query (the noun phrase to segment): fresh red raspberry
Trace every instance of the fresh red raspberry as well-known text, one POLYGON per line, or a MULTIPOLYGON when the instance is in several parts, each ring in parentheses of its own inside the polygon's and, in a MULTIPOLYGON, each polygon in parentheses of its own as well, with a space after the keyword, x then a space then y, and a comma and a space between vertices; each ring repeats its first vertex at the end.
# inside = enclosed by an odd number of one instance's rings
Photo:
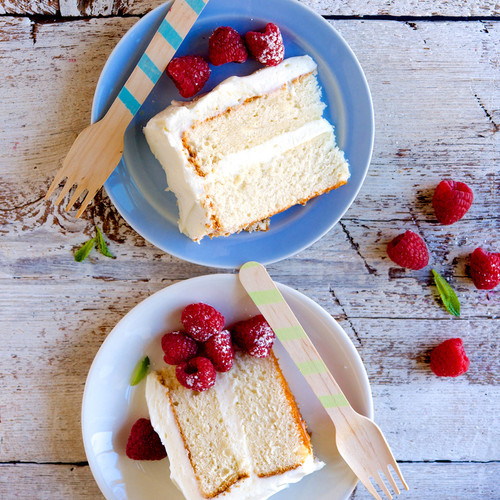
POLYGON ((461 219, 469 209, 473 201, 473 191, 464 183, 451 180, 443 180, 438 185, 435 191, 432 202, 437 220, 444 225, 449 225, 454 223, 461 219))
POLYGON ((166 457, 167 454, 159 436, 153 428, 149 419, 144 418, 140 418, 132 426, 126 447, 126 455, 133 460, 160 460, 166 457))
POLYGON ((236 323, 232 329, 233 338, 236 344, 251 355, 259 358, 266 357, 270 354, 275 336, 273 331, 265 319, 262 315, 258 315, 247 320, 236 323))
POLYGON ((228 330, 224 330, 211 336, 203 345, 203 351, 207 358, 211 360, 217 372, 225 372, 230 370, 233 364, 234 355, 234 351, 231 338, 231 334, 228 330))
POLYGON ((424 268, 429 263, 429 255, 427 247, 422 238, 414 232, 407 230, 406 232, 395 237, 387 246, 387 253, 391 260, 402 267, 417 270, 424 268))
POLYGON ((161 340, 161 345, 165 355, 163 360, 168 364, 175 365, 186 361, 196 356, 198 349, 197 342, 183 332, 175 331, 164 334, 161 340))
POLYGON ((216 371, 211 361, 205 357, 198 356, 176 366, 176 376, 180 384, 187 388, 200 392, 208 389, 215 384, 216 376, 216 371))
POLYGON ((204 342, 208 340, 213 334, 218 333, 223 329, 225 321, 224 317, 221 313, 211 306, 203 303, 197 303, 186 306, 182 312, 181 319, 183 325, 188 334, 197 341, 204 342))
POLYGON ((492 290, 500 283, 500 253, 487 252, 480 247, 477 247, 470 256, 470 273, 475 286, 478 289, 492 290))
POLYGON ((430 356, 430 366, 432 370, 437 376, 456 377, 463 374, 468 370, 470 363, 463 346, 463 341, 459 338, 453 338, 443 342, 434 348, 430 356))
POLYGON ((231 62, 242 63, 246 61, 248 56, 248 53, 242 37, 237 31, 230 27, 218 27, 209 38, 209 58, 211 63, 216 66, 231 62))
POLYGON ((282 62, 284 55, 284 46, 280 29, 274 23, 267 23, 264 33, 251 31, 246 33, 245 40, 250 53, 254 56, 257 61, 267 66, 275 66, 282 62))
POLYGON ((182 97, 188 98, 194 96, 200 90, 201 90, 209 78, 211 71, 207 62, 200 56, 183 56, 172 59, 167 68, 167 73, 174 83, 182 97))

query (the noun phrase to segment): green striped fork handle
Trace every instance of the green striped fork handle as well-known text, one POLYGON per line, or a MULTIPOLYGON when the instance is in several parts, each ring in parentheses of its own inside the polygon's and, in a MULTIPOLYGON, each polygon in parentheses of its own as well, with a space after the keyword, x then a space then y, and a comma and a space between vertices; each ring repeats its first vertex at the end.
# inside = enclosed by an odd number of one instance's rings
POLYGON ((346 409, 350 409, 350 404, 297 319, 286 302, 265 268, 257 262, 248 262, 241 267, 239 274, 239 279, 252 300, 261 312, 292 359, 315 393, 321 403, 334 421, 338 418, 338 413, 346 409))

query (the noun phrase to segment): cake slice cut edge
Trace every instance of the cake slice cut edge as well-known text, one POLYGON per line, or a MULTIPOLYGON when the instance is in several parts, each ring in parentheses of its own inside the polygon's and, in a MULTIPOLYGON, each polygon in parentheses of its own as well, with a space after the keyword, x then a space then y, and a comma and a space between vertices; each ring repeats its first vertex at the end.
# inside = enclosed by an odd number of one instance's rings
POLYGON ((321 99, 321 91, 316 75, 317 65, 310 56, 299 56, 286 59, 278 66, 265 68, 245 77, 230 77, 204 96, 187 103, 174 103, 149 121, 144 132, 150 148, 165 170, 169 188, 176 196, 179 209, 179 229, 194 241, 199 241, 205 236, 226 236, 240 231, 285 210, 298 203, 305 204, 308 200, 345 184, 349 177, 349 167, 343 153, 336 145, 334 127, 322 116, 325 105, 321 99))
POLYGON ((264 358, 256 358, 241 353, 236 355, 233 367, 228 373, 218 373, 215 386, 207 391, 197 393, 181 386, 176 380, 174 366, 148 374, 146 385, 146 398, 152 424, 165 446, 170 462, 171 479, 188 500, 211 498, 229 500, 263 500, 307 475, 323 467, 324 463, 314 457, 309 435, 291 392, 274 355, 264 358))

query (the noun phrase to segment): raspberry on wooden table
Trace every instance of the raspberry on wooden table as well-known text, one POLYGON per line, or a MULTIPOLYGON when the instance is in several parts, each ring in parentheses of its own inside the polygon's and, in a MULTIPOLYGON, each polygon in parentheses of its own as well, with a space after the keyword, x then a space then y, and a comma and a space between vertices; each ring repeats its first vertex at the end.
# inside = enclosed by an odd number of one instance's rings
POLYGON ((211 336, 204 344, 202 349, 206 357, 211 360, 217 372, 225 372, 230 370, 233 364, 234 355, 234 351, 230 332, 228 330, 224 330, 211 336))
POLYGON ((161 342, 162 349, 164 353, 164 361, 168 364, 175 365, 186 361, 196 356, 198 349, 197 342, 183 332, 177 331, 167 333, 162 337, 161 342))
POLYGON ((279 27, 272 23, 268 23, 265 28, 264 32, 258 32, 250 31, 246 33, 245 40, 249 51, 256 60, 267 66, 275 66, 282 62, 284 57, 284 46, 281 33, 279 27))
POLYGON ((159 436, 153 428, 149 419, 144 418, 140 418, 132 426, 126 447, 126 455, 133 460, 160 460, 166 457, 167 454, 159 436))
POLYGON ((493 290, 500 282, 500 253, 487 252, 480 247, 477 247, 470 256, 470 273, 474 284, 477 289, 493 290))
POLYGON ((429 263, 429 255, 427 247, 422 238, 414 232, 407 230, 406 232, 395 237, 387 246, 387 253, 391 260, 402 267, 417 270, 424 268, 429 263))
POLYGON ((202 56, 183 56, 172 59, 168 65, 166 70, 168 75, 173 81, 179 92, 182 97, 187 98, 194 96, 200 90, 201 90, 209 78, 211 71, 209 65, 202 56))
POLYGON ((437 376, 450 377, 456 377, 463 374, 468 370, 470 363, 463 346, 463 341, 459 338, 452 338, 443 342, 434 348, 430 356, 430 365, 431 369, 437 376))
POLYGON ((437 185, 432 202, 437 220, 444 225, 449 225, 454 223, 461 219, 469 209, 473 201, 473 191, 464 183, 451 180, 443 180, 437 185))
POLYGON ((181 315, 181 321, 187 333, 194 339, 201 342, 207 341, 213 334, 218 333, 223 329, 225 321, 224 316, 218 311, 210 305, 202 303, 196 303, 186 306, 181 315))
POLYGON ((247 320, 238 322, 232 328, 233 339, 238 346, 251 355, 259 358, 268 356, 271 351, 275 336, 274 332, 262 315, 258 315, 247 320))
POLYGON ((216 375, 216 371, 211 361, 205 357, 198 356, 176 366, 176 376, 180 384, 185 387, 200 392, 204 391, 215 385, 216 375))
POLYGON ((218 27, 209 38, 209 58, 211 63, 216 66, 231 62, 242 63, 246 61, 248 57, 248 53, 242 37, 237 31, 230 27, 218 27))

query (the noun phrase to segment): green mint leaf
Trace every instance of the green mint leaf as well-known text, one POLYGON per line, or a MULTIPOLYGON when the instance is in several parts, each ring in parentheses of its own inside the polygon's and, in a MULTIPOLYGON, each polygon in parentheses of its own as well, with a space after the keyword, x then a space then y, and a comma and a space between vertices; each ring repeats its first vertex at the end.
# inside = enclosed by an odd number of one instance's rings
POLYGON ((434 280, 440 295, 443 303, 448 312, 453 315, 459 317, 460 315, 460 303, 456 294, 447 281, 436 271, 432 269, 434 280))
POLYGON ((99 251, 104 255, 111 258, 115 258, 115 257, 109 250, 105 241, 102 233, 99 227, 97 226, 96 225, 96 230, 97 246, 99 251))
POLYGON ((74 259, 77 262, 81 262, 86 259, 86 258, 94 247, 96 242, 96 238, 95 237, 85 243, 75 252, 74 259))
POLYGON ((138 362, 131 376, 130 383, 131 386, 135 386, 147 375, 150 363, 150 359, 147 355, 144 359, 138 362))

